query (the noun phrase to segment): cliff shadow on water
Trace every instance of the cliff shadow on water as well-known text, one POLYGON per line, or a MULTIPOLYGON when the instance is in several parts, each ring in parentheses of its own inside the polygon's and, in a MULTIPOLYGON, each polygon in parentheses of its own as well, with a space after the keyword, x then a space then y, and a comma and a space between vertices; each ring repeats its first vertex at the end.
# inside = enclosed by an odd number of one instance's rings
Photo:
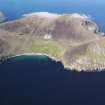
POLYGON ((105 72, 90 72, 92 73, 69 71, 65 70, 63 66, 60 62, 56 62, 46 57, 37 57, 29 56, 31 57, 21 56, 23 57, 18 57, 10 59, 2 64, 0 64, 0 105, 105 105, 105 72))

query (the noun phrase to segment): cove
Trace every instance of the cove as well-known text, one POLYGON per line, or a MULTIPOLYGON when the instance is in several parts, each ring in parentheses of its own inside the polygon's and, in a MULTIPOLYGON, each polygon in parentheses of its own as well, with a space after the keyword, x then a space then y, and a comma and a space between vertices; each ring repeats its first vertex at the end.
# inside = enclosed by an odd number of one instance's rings
POLYGON ((70 71, 64 69, 63 65, 59 62, 56 62, 45 56, 20 56, 18 57, 12 58, 8 60, 2 64, 0 64, 0 105, 104 105, 105 103, 105 72, 95 72, 91 73, 70 71))

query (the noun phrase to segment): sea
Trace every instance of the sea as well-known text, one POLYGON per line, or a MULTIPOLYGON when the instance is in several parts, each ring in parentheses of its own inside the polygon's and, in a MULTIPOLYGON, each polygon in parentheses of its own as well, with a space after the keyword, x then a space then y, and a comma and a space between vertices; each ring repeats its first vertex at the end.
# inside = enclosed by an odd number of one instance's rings
MULTIPOLYGON (((78 72, 70 70, 65 69, 63 64, 61 62, 57 62, 53 60, 46 56, 41 56, 29 55, 31 56, 21 55, 23 56, 16 57, 9 59, 1 64, 0 65, 0 105, 105 105, 105 72, 78 72)), ((84 14, 88 16, 99 25, 101 31, 105 33, 105 1, 103 0, 0 0, 0 10, 4 13, 6 17, 6 21, 10 21, 18 19, 23 17, 24 13, 25 14, 36 12, 46 12, 62 14, 71 13, 77 13, 84 14)))

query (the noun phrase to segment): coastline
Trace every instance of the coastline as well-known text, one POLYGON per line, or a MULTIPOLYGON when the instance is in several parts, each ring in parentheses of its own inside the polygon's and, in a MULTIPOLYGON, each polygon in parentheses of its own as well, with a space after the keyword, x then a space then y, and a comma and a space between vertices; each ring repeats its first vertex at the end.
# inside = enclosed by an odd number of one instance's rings
POLYGON ((12 56, 6 57, 3 61, 14 58, 22 56, 45 56, 57 62, 61 61, 60 62, 62 61, 60 60, 59 60, 56 58, 52 56, 45 53, 35 53, 31 52, 33 53, 25 53, 19 54, 12 56))
POLYGON ((56 62, 61 62, 63 64, 64 68, 64 69, 70 71, 68 70, 79 72, 100 72, 104 71, 105 68, 97 67, 96 69, 95 67, 89 68, 84 68, 77 66, 79 67, 76 66, 75 68, 75 65, 69 65, 65 64, 65 62, 61 60, 59 60, 56 58, 49 55, 45 53, 22 53, 24 54, 19 54, 12 56, 6 57, 6 58, 2 60, 1 64, 5 61, 9 59, 10 59, 23 56, 45 56, 52 60, 54 60, 56 62))
MULTIPOLYGON (((84 26, 85 27, 83 33, 81 32, 80 36, 80 40, 78 37, 78 35, 76 36, 78 38, 74 38, 71 34, 70 39, 73 38, 75 39, 73 39, 74 43, 76 40, 76 42, 81 40, 82 41, 81 38, 83 38, 84 39, 86 43, 82 42, 82 45, 83 45, 82 48, 80 44, 80 47, 78 43, 78 46, 76 46, 80 48, 79 50, 77 47, 77 51, 75 50, 75 46, 74 44, 73 55, 72 54, 72 52, 70 52, 70 54, 71 54, 69 58, 65 59, 64 59, 62 55, 61 58, 56 57, 56 56, 54 57, 49 54, 45 53, 36 53, 29 51, 31 53, 24 53, 28 51, 21 51, 23 52, 19 51, 15 52, 13 55, 8 53, 3 55, 1 55, 1 63, 9 59, 21 56, 45 56, 55 61, 56 62, 61 62, 66 70, 68 70, 80 72, 84 71, 85 72, 92 72, 96 71, 97 72, 104 71, 105 67, 105 66, 102 65, 104 64, 100 64, 96 65, 94 63, 91 65, 87 66, 87 63, 82 66, 77 61, 77 64, 72 62, 69 63, 71 64, 67 64, 67 60, 71 59, 72 55, 73 56, 77 56, 79 54, 77 53, 79 51, 80 55, 82 50, 84 51, 81 53, 88 53, 84 50, 87 50, 89 45, 90 48, 95 48, 93 47, 96 46, 93 44, 97 42, 98 44, 98 41, 96 40, 92 43, 90 42, 92 41, 90 40, 95 38, 94 37, 96 37, 97 40, 98 38, 99 28, 96 23, 90 20, 87 20, 83 21, 82 25, 81 26, 81 22, 80 20, 82 19, 79 19, 77 23, 81 30, 82 30, 84 26), (90 37, 92 36, 87 37, 89 36, 86 34, 88 36, 83 36, 85 35, 83 34, 86 30, 86 33, 88 33, 88 30, 90 35, 90 33, 94 36, 90 37), (91 44, 94 46, 92 47, 91 46, 91 44), (81 35, 82 33, 83 35, 82 37, 81 35), (87 40, 89 38, 91 38, 91 39, 87 40), (96 36, 94 35, 98 35, 96 36)), ((16 29, 17 27, 17 23, 14 22, 16 22, 20 21, 19 22, 23 19, 24 21, 24 18, 21 18, 22 19, 17 20, 19 19, 13 21, 7 22, 2 23, 1 26, 1 28, 3 24, 5 25, 9 25, 9 23, 14 23, 14 25, 15 27, 15 23, 16 25, 16 29)), ((73 15, 72 18, 74 15, 74 18, 79 18, 81 18, 80 17, 84 19, 85 18, 78 14, 71 14, 73 15)), ((61 40, 65 38, 67 41, 68 42, 69 40, 69 36, 67 32, 67 34, 66 39, 64 33, 63 33, 64 36, 62 36, 61 40)), ((69 46, 68 43, 64 46, 62 47, 67 47, 68 49, 66 50, 69 50, 69 46)), ((64 18, 64 20, 61 19, 64 23, 67 18, 64 18)), ((74 26, 77 26, 75 22, 74 21, 74 26)), ((65 30, 70 33, 69 30, 70 29, 66 30, 65 28, 65 30)), ((6 53, 8 51, 7 48, 5 49, 6 53)), ((14 49, 16 49, 15 47, 17 46, 13 45, 14 49)), ((58 23, 58 25, 58 30, 60 27, 58 23)), ((54 32, 56 33, 57 29, 56 31, 56 28, 54 32)), ((102 46, 102 50, 104 47, 105 46, 102 46)), ((13 38, 14 43, 11 44, 14 44, 15 42, 13 38)), ((29 36, 30 40, 32 39, 29 36)), ((57 37, 58 39, 59 42, 59 37, 57 37)), ((20 39, 19 40, 18 44, 19 42, 20 44, 20 39)), ((25 24, 27 25, 27 21, 25 24)), ((100 36, 100 39, 102 42, 101 38, 100 36)), ((99 45, 101 44, 99 41, 99 45)), ((26 46, 24 45, 24 47, 28 47, 26 46)), ((25 35, 23 38, 26 37, 25 35)), ((61 32, 63 31, 61 30, 60 30, 61 32)), ((78 33, 78 32, 77 30, 77 35, 78 33)), ((94 54, 94 52, 91 53, 94 54)), ((70 47, 71 49, 71 44, 70 47)), ((72 28, 71 26, 70 28, 72 28)), ((43 29, 42 27, 41 29, 43 29)), ((60 35, 59 33, 58 35, 60 35)), ((20 38, 20 36, 18 37, 20 38)), ((42 37, 44 37, 43 35, 42 37)), ((55 36, 54 38, 56 38, 55 36)), ((68 55, 69 56, 69 52, 68 55)), ((93 59, 95 59, 94 57, 93 59)), ((10 25, 11 27, 11 24, 10 25)), ((56 37, 56 34, 55 35, 56 37)), ((65 40, 64 41, 65 43, 65 40)), ((3 47, 4 49, 4 46, 3 47)), ((96 47, 97 49, 97 46, 96 47)), ((88 57, 88 54, 87 55, 88 57)))

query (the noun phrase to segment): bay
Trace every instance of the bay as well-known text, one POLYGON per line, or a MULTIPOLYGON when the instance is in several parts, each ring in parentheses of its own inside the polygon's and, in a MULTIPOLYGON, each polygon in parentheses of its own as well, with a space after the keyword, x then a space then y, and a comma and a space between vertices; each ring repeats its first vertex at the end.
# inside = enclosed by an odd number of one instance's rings
POLYGON ((56 62, 45 56, 19 56, 21 57, 16 57, 8 60, 2 64, 0 64, 0 105, 78 105, 104 105, 105 103, 105 72, 95 72, 91 73, 81 72, 72 71, 64 69, 64 67, 61 62, 56 62))

